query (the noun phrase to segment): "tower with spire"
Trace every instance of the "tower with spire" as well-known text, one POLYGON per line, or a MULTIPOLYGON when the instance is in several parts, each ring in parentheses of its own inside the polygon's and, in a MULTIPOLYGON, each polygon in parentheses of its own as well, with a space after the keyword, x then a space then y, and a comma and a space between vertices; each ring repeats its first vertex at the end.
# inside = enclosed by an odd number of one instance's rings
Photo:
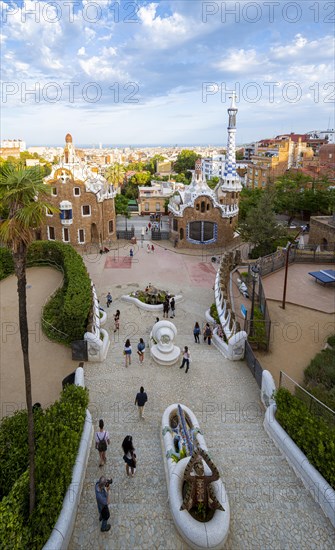
POLYGON ((236 149, 235 144, 237 107, 236 106, 236 93, 232 91, 231 104, 228 110, 229 119, 228 126, 228 142, 224 174, 214 190, 209 187, 201 169, 201 159, 196 161, 191 183, 171 197, 168 208, 170 213, 171 221, 170 239, 174 242, 174 246, 191 248, 203 246, 224 248, 229 245, 237 234, 236 230, 239 208, 239 195, 242 188, 241 180, 236 169, 236 149))
POLYGON ((240 178, 236 170, 236 118, 238 110, 236 106, 236 93, 234 90, 231 97, 231 104, 227 111, 229 116, 228 127, 228 140, 224 173, 220 185, 221 191, 227 191, 240 192, 242 188, 240 178))

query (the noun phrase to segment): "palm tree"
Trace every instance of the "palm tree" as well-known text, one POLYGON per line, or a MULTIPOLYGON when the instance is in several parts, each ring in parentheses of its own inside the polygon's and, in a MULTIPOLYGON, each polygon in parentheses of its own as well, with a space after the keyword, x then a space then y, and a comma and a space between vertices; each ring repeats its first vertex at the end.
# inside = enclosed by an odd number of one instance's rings
POLYGON ((59 210, 44 201, 48 193, 48 187, 43 184, 42 173, 39 166, 27 168, 19 164, 16 165, 6 162, 0 166, 0 199, 3 219, 0 219, 0 241, 12 250, 17 286, 19 309, 19 325, 24 368, 26 399, 28 415, 29 474, 29 504, 30 514, 35 508, 35 468, 34 423, 32 405, 32 394, 29 355, 28 320, 27 315, 26 292, 26 266, 28 246, 34 238, 34 230, 40 228, 46 215, 47 209, 54 213, 59 210))
POLYGON ((110 166, 107 169, 105 174, 107 181, 113 185, 115 189, 118 189, 124 182, 126 171, 124 165, 123 165, 119 163, 115 163, 110 166))

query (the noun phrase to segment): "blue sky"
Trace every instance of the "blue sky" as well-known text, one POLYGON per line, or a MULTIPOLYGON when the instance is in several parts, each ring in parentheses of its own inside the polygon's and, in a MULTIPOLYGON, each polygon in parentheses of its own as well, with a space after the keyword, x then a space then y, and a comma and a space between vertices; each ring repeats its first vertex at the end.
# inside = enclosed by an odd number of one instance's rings
POLYGON ((334 8, 331 2, 242 1, 232 2, 187 0, 139 1, 76 0, 15 2, 0 1, 2 27, 1 44, 2 79, 1 96, 1 134, 3 138, 22 138, 30 145, 63 144, 65 134, 70 131, 76 144, 226 144, 227 108, 229 104, 229 90, 237 90, 238 100, 237 143, 243 143, 292 131, 299 132, 334 127, 334 8))

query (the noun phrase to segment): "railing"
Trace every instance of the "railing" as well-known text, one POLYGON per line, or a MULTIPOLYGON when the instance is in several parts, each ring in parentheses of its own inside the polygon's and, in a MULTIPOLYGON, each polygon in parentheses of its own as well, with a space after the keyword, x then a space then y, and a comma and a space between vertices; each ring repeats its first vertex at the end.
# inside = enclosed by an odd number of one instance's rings
MULTIPOLYGON (((300 263, 335 263, 335 251, 316 251, 319 247, 315 245, 305 246, 303 250, 296 247, 291 247, 288 252, 289 254, 288 262, 291 263, 295 262, 300 263)), ((263 276, 278 270, 285 266, 286 256, 286 250, 282 249, 270 255, 262 257, 256 262, 260 270, 260 274, 263 276)))
POLYGON ((249 368, 255 379, 259 387, 260 388, 261 388, 263 371, 262 367, 260 363, 255 356, 251 347, 248 341, 246 341, 245 346, 245 359, 249 368))
POLYGON ((335 426, 335 412, 326 405, 320 401, 314 396, 301 386, 283 371, 280 371, 279 388, 283 387, 287 389, 290 393, 300 399, 307 407, 309 411, 315 415, 323 418, 331 425, 335 426))
POLYGON ((133 227, 131 230, 117 230, 117 239, 131 240, 134 236, 135 235, 135 231, 133 227))

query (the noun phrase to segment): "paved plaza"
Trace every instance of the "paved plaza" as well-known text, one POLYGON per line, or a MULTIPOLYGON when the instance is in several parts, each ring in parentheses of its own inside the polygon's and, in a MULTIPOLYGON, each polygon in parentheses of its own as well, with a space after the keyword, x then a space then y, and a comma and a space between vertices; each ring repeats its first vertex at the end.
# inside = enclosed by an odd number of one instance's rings
MULTIPOLYGON (((194 344, 192 329, 195 321, 204 322, 204 313, 212 302, 215 271, 211 262, 195 256, 185 256, 156 246, 154 254, 147 254, 145 249, 138 248, 132 267, 109 267, 105 257, 85 258, 89 271, 96 284, 101 305, 109 289, 114 301, 108 312, 107 329, 113 339, 107 358, 103 364, 85 364, 85 379, 90 392, 90 406, 96 429, 99 418, 103 418, 111 438, 106 468, 99 468, 97 452, 92 445, 84 486, 70 550, 103 549, 187 549, 175 529, 170 512, 162 455, 160 429, 162 413, 172 402, 180 402, 190 407, 198 418, 212 458, 218 467, 225 483, 231 509, 231 527, 226 549, 329 549, 334 547, 335 535, 332 526, 263 430, 264 411, 261 404, 258 386, 244 362, 229 362, 212 346, 194 344), (182 293, 185 299, 177 307, 174 322, 178 330, 176 345, 188 345, 193 358, 188 374, 176 367, 164 367, 154 364, 147 352, 142 366, 134 353, 131 367, 126 369, 122 352, 125 339, 129 336, 134 348, 141 336, 147 341, 156 315, 139 310, 133 305, 121 301, 121 295, 146 286, 148 282, 174 293, 182 293), (102 473, 113 477, 111 497, 111 531, 101 534, 94 494, 94 484, 102 473), (127 478, 121 448, 123 437, 132 434, 138 459, 138 468, 134 478, 127 478), (145 412, 145 420, 140 421, 133 399, 142 384, 149 397, 145 412), (113 338, 113 314, 117 308, 121 311, 120 335, 113 338)), ((122 250, 116 257, 127 257, 122 250)))
MULTIPOLYGON (((135 258, 129 263, 129 243, 118 246, 107 255, 85 255, 84 259, 97 289, 101 304, 105 308, 105 296, 110 289, 113 297, 112 307, 106 310, 108 315, 107 328, 112 340, 106 361, 101 364, 85 363, 85 380, 90 392, 90 408, 96 430, 99 418, 103 418, 111 439, 106 466, 100 469, 93 441, 75 527, 69 550, 117 549, 134 550, 164 549, 171 550, 187 548, 175 529, 170 512, 162 455, 160 430, 162 413, 172 402, 180 402, 190 407, 198 418, 211 455, 225 483, 231 510, 231 524, 226 549, 233 550, 257 549, 289 550, 332 549, 335 544, 335 535, 332 526, 266 434, 263 428, 264 411, 260 401, 260 391, 245 362, 229 362, 212 346, 194 344, 192 329, 195 321, 204 322, 204 314, 212 302, 215 267, 209 257, 178 253, 171 247, 155 244, 155 252, 148 254, 145 248, 135 247, 135 258), (121 295, 146 286, 149 282, 158 287, 183 296, 183 301, 176 306, 175 324, 178 330, 176 346, 189 346, 193 360, 187 374, 176 366, 164 367, 154 364, 147 352, 142 366, 134 353, 131 367, 124 367, 123 344, 129 336, 134 349, 141 336, 147 342, 156 314, 139 310, 133 305, 121 301, 121 295), (111 531, 101 534, 94 492, 95 482, 102 473, 113 477, 111 497, 111 531), (138 458, 138 468, 134 478, 127 478, 121 446, 123 437, 132 434, 138 458), (139 421, 134 399, 142 384, 150 397, 145 412, 145 420, 139 421), (120 334, 113 336, 113 314, 117 308, 121 311, 120 334)), ((70 351, 43 338, 36 344, 32 337, 32 351, 35 355, 32 364, 34 392, 45 395, 46 404, 57 397, 46 394, 56 387, 59 392, 61 379, 76 367, 70 358, 70 351), (52 384, 45 384, 44 368, 59 381, 52 384)), ((60 281, 58 272, 29 270, 29 320, 38 318, 41 306, 60 281)), ((6 319, 15 320, 14 302, 17 298, 13 277, 1 282, 0 291, 6 319)), ((19 341, 14 336, 11 350, 2 347, 3 351, 18 355, 1 363, 1 372, 10 363, 13 376, 19 381, 22 368, 19 358, 19 341)))

